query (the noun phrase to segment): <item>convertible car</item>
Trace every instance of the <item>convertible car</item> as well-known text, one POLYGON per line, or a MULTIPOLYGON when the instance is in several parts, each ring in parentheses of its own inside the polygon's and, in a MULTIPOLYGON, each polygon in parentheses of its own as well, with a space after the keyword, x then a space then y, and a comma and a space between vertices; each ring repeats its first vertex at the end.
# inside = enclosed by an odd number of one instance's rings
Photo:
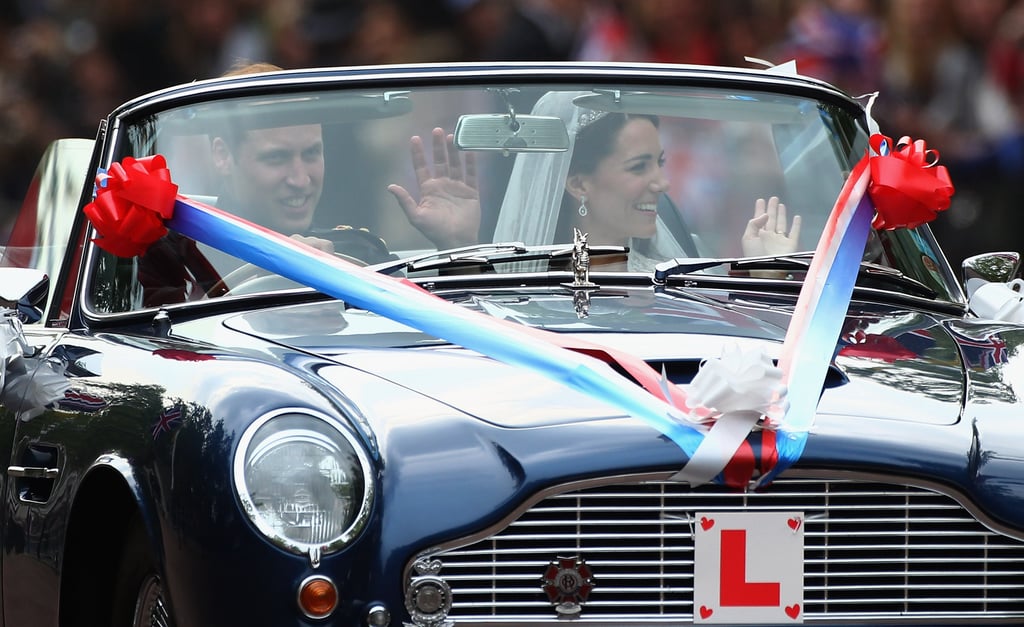
POLYGON ((103 120, 94 139, 60 139, 44 155, 0 263, 0 449, 7 460, 0 507, 1 625, 314 625, 410 626, 772 624, 871 625, 1024 623, 1024 325, 972 310, 971 293, 993 283, 1011 298, 1020 256, 998 251, 951 268, 927 224, 953 191, 927 138, 892 139, 871 120, 870 103, 784 66, 740 68, 566 63, 365 67, 245 73, 168 88, 125 103, 103 120), (587 127, 615 117, 646 120, 644 150, 619 141, 604 150, 582 140, 587 127), (616 193, 627 233, 614 242, 598 219, 616 193), (245 165, 282 180, 280 197, 238 177, 245 165), (580 199, 574 193, 607 165, 619 182, 580 199), (301 217, 311 199, 318 202, 311 223, 277 227, 275 217, 301 217), (654 176, 632 199, 631 176, 654 176), (256 210, 266 200, 278 203, 278 216, 256 210))

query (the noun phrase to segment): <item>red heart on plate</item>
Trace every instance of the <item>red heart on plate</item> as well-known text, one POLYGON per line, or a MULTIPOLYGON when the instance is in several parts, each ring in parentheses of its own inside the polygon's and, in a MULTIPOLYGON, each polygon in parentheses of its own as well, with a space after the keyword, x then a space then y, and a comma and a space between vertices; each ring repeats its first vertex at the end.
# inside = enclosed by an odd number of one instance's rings
POLYGON ((785 613, 791 618, 795 620, 799 616, 800 612, 800 604, 793 604, 785 607, 785 613))
POLYGON ((701 517, 700 522, 702 529, 706 531, 713 527, 714 523, 714 519, 710 519, 706 517, 701 517))
POLYGON ((788 525, 791 529, 795 531, 799 529, 802 523, 801 519, 797 517, 792 518, 788 519, 788 525))
POLYGON ((713 609, 707 607, 702 605, 699 610, 702 619, 708 619, 713 613, 713 609))

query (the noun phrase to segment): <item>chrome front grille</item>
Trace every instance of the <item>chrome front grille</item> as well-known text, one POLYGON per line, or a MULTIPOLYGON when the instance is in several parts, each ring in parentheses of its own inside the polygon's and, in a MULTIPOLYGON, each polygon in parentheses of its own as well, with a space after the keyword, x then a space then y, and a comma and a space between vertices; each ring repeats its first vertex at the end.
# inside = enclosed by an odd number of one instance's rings
POLYGON ((595 587, 584 606, 579 622, 690 622, 693 618, 693 528, 695 512, 757 511, 800 511, 805 513, 804 620, 811 623, 848 620, 889 621, 1024 621, 1024 542, 990 531, 953 499, 930 489, 861 481, 784 479, 757 493, 732 493, 711 485, 694 489, 672 481, 632 481, 551 491, 480 538, 470 538, 429 553, 443 564, 441 575, 451 587, 453 603, 450 618, 458 624, 556 621, 554 609, 541 588, 545 567, 558 557, 581 556, 592 569, 595 587))

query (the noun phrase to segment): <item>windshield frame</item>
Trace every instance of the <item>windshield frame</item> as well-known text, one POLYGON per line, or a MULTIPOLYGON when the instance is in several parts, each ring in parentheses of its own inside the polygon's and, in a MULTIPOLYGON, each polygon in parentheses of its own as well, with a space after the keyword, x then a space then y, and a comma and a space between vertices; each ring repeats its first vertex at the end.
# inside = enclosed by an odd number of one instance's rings
MULTIPOLYGON (((174 109, 199 104, 210 99, 294 95, 312 88, 394 90, 447 86, 462 87, 484 83, 495 85, 515 85, 526 81, 535 86, 574 83, 632 88, 664 84, 665 88, 754 89, 789 96, 814 99, 846 115, 852 126, 840 134, 851 159, 866 143, 866 115, 856 100, 820 82, 802 77, 771 76, 755 71, 739 71, 721 68, 648 68, 631 66, 622 71, 607 67, 550 67, 526 69, 520 65, 496 68, 490 65, 481 76, 480 66, 470 65, 439 70, 435 68, 359 68, 343 71, 290 71, 264 77, 247 77, 239 79, 217 79, 163 91, 126 104, 111 116, 104 139, 105 164, 125 154, 131 142, 129 129, 141 121, 174 109)), ((925 226, 916 230, 917 236, 910 236, 914 244, 928 246, 934 254, 941 280, 947 289, 942 299, 959 305, 966 301, 961 288, 929 229, 925 226)), ((103 256, 90 246, 88 278, 82 294, 84 310, 88 316, 97 318, 152 309, 157 307, 127 307, 123 312, 95 308, 87 295, 95 289, 96 265, 103 256)), ((905 234, 888 233, 884 237, 888 245, 912 251, 905 234)))

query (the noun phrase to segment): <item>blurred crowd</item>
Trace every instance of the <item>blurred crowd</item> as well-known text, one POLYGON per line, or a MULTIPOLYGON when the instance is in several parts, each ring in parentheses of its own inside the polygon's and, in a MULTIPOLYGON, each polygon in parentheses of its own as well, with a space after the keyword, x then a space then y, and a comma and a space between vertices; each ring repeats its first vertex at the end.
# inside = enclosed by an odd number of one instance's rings
POLYGON ((970 254, 995 250, 1024 250, 1017 200, 1024 181, 1024 0, 145 0, 0 0, 0 237, 18 207, 39 156, 52 139, 65 136, 94 137, 100 119, 119 103, 152 90, 221 74, 238 61, 267 61, 286 68, 430 61, 554 60, 647 61, 750 66, 748 57, 775 63, 795 59, 801 72, 830 81, 855 96, 880 92, 872 110, 886 135, 920 137, 940 153, 957 189, 952 208, 933 225, 954 265, 970 254))

